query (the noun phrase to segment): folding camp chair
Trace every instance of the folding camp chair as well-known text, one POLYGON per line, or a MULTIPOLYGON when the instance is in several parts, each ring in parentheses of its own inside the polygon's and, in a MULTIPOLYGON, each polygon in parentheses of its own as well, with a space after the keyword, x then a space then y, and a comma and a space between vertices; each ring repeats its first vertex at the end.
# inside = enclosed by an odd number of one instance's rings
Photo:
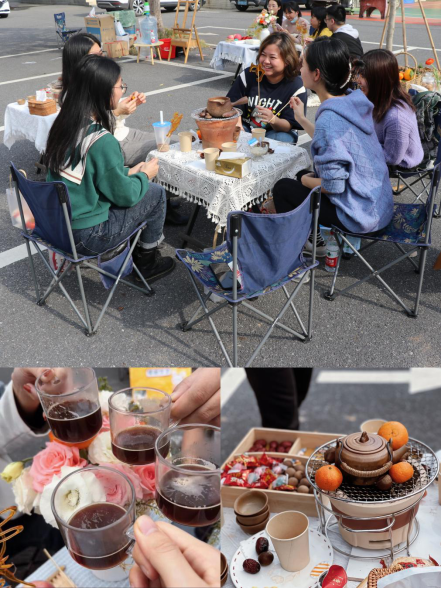
POLYGON ((36 293, 37 302, 39 306, 43 305, 53 290, 58 286, 72 307, 85 329, 85 333, 89 336, 95 333, 111 301, 117 286, 121 282, 136 289, 149 296, 155 294, 132 260, 132 253, 139 239, 146 222, 141 223, 130 235, 117 246, 99 255, 91 256, 79 256, 76 251, 71 224, 71 207, 67 186, 62 182, 36 182, 27 180, 11 163, 10 169, 19 207, 22 224, 22 235, 25 241, 36 293), (84 290, 81 271, 83 266, 98 271, 105 287, 111 289, 95 324, 92 324, 84 290), (51 281, 45 292, 41 295, 31 248, 31 242, 51 275, 51 281), (76 272, 84 313, 84 318, 62 283, 70 272, 72 267, 76 272), (54 271, 43 253, 42 247, 59 254, 67 261, 54 271), (20 192, 27 203, 34 217, 36 227, 31 231, 27 230, 20 196, 20 192), (132 269, 138 274, 145 287, 141 287, 123 279, 132 269), (97 263, 90 263, 93 259, 97 263))
MULTIPOLYGON (((422 167, 412 171, 390 167, 390 178, 397 180, 396 187, 393 192, 397 196, 401 194, 406 190, 410 190, 414 197, 414 203, 427 201, 431 184, 435 158, 440 140, 441 113, 440 110, 440 95, 436 92, 425 92, 419 93, 415 90, 410 90, 414 101, 419 100, 426 100, 426 108, 437 112, 433 120, 434 128, 426 128, 422 120, 419 126, 420 136, 425 155, 424 164, 422 167)), ((434 218, 440 218, 441 214, 441 205, 440 198, 435 200, 435 206, 433 214, 434 218), (436 200, 439 201, 437 205, 436 200)))
POLYGON ((424 276, 425 266, 428 249, 431 244, 431 230, 435 200, 440 181, 440 171, 441 165, 439 145, 436 161, 433 171, 430 189, 425 204, 415 204, 395 203, 393 217, 389 225, 379 232, 370 234, 361 234, 345 231, 333 226, 333 230, 340 245, 338 260, 330 291, 323 294, 326 299, 332 301, 338 296, 348 292, 355 287, 374 277, 385 287, 390 294, 402 307, 410 317, 417 317, 424 276), (381 273, 404 259, 408 259, 419 275, 418 286, 413 310, 409 308, 380 275, 381 273), (349 246, 353 252, 365 265, 370 271, 369 275, 357 281, 341 291, 335 291, 335 287, 345 243, 349 246), (376 271, 363 256, 362 252, 377 243, 394 243, 402 255, 376 271), (348 238, 350 236, 357 237, 371 241, 358 251, 348 238), (419 264, 410 257, 414 251, 420 251, 419 264), (403 246, 412 248, 407 251, 403 246))
POLYGON ((64 45, 69 38, 74 35, 80 32, 83 29, 67 29, 65 16, 64 12, 60 13, 54 14, 55 26, 55 30, 57 35, 58 47, 59 49, 63 49, 64 45))
POLYGON ((271 323, 269 328, 245 366, 249 366, 256 357, 276 326, 280 327, 302 341, 310 341, 312 333, 313 302, 315 269, 318 264, 316 260, 316 237, 318 229, 318 222, 320 198, 320 188, 313 189, 307 199, 293 211, 276 215, 265 215, 242 212, 229 212, 227 226, 227 241, 214 249, 200 253, 177 249, 177 256, 185 264, 204 314, 199 317, 199 307, 191 319, 182 325, 183 331, 187 331, 203 319, 207 318, 229 366, 238 366, 237 339, 237 317, 238 307, 242 305, 271 323), (233 333, 233 360, 231 360, 212 318, 213 314, 228 305, 232 307, 233 333), (271 293, 279 288, 283 289, 287 299, 278 315, 273 318, 251 305, 248 301, 257 297, 271 293), (308 275, 309 270, 311 274, 308 321, 308 325, 306 329, 293 303, 308 275), (232 289, 226 290, 218 283, 211 265, 221 263, 229 264, 232 271, 232 289), (300 326, 302 334, 280 322, 290 306, 300 326), (304 259, 303 248, 312 230, 313 232, 313 247, 312 258, 304 259), (224 300, 210 310, 207 305, 212 294, 224 300), (299 277, 299 282, 290 295, 287 289, 287 283, 299 277), (207 291, 205 295, 200 294, 197 282, 198 280, 207 291), (240 286, 233 278, 239 275, 240 286))

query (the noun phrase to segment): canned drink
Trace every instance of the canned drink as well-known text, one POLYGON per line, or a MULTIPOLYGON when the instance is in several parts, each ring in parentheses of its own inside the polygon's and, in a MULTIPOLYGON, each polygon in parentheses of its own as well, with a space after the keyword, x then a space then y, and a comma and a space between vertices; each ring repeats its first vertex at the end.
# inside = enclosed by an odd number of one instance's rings
POLYGON ((325 270, 332 273, 336 270, 339 253, 339 246, 335 238, 331 236, 327 243, 326 249, 325 270))

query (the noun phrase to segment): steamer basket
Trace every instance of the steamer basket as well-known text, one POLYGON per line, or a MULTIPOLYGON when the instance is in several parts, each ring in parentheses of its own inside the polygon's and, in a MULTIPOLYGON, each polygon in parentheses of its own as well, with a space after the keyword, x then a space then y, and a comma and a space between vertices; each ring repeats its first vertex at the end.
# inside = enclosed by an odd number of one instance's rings
POLYGON ((307 463, 306 474, 315 490, 315 497, 323 529, 323 533, 327 534, 327 529, 332 525, 330 521, 335 516, 340 534, 350 545, 374 550, 385 549, 393 556, 395 546, 404 542, 409 546, 417 536, 419 528, 415 517, 426 489, 438 475, 438 461, 432 450, 424 444, 416 440, 410 439, 407 444, 410 453, 407 461, 411 463, 414 469, 414 476, 407 482, 399 485, 394 483, 390 491, 381 491, 374 486, 362 487, 345 482, 334 492, 320 491, 315 482, 315 472, 326 463, 324 459, 325 452, 334 447, 336 440, 325 444, 316 450, 307 463), (330 500, 330 507, 325 506, 324 495, 330 500), (332 514, 325 523, 325 510, 332 514))

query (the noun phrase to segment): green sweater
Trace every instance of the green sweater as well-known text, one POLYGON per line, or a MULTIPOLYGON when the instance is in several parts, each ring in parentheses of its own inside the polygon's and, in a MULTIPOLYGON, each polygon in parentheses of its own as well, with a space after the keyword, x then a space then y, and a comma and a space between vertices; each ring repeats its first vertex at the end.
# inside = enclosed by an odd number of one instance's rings
POLYGON ((46 178, 48 182, 55 181, 61 181, 65 183, 69 192, 72 214, 72 229, 83 229, 95 226, 108 220, 108 211, 111 206, 126 208, 132 207, 140 201, 148 190, 149 182, 147 176, 141 172, 128 176, 129 168, 124 167, 124 160, 118 140, 112 134, 107 133, 96 141, 88 151, 84 176, 80 185, 74 183, 49 170, 46 178))

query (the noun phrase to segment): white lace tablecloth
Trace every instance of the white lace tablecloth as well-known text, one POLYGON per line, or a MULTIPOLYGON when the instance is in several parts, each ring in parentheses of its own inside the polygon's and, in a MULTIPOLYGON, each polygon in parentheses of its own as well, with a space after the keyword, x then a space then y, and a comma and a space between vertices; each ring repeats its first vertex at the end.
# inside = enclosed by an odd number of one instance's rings
POLYGON ((12 103, 7 105, 5 112, 4 125, 4 144, 10 149, 16 141, 26 139, 34 143, 37 150, 41 153, 45 151, 48 135, 54 121, 59 112, 45 116, 30 115, 27 103, 24 105, 18 105, 18 103, 12 103))
MULTIPOLYGON (((275 183, 282 178, 295 178, 298 172, 309 167, 311 162, 307 151, 301 147, 276 141, 268 140, 275 153, 253 159, 252 172, 244 178, 240 179, 223 176, 206 170, 204 164, 196 150, 202 149, 201 143, 193 144, 191 153, 180 153, 179 144, 171 145, 168 152, 161 153, 155 150, 150 153, 148 157, 157 157, 159 161, 159 171, 156 181, 171 192, 206 208, 207 216, 222 227, 226 226, 228 213, 236 210, 246 210, 253 204, 258 203, 268 197, 275 183)), ((251 134, 242 132, 238 141, 237 151, 251 156, 248 144, 251 134)))
POLYGON ((259 47, 248 44, 244 42, 235 42, 231 43, 223 41, 217 44, 217 46, 210 64, 211 68, 218 70, 224 70, 227 61, 242 65, 241 71, 256 63, 259 47))

